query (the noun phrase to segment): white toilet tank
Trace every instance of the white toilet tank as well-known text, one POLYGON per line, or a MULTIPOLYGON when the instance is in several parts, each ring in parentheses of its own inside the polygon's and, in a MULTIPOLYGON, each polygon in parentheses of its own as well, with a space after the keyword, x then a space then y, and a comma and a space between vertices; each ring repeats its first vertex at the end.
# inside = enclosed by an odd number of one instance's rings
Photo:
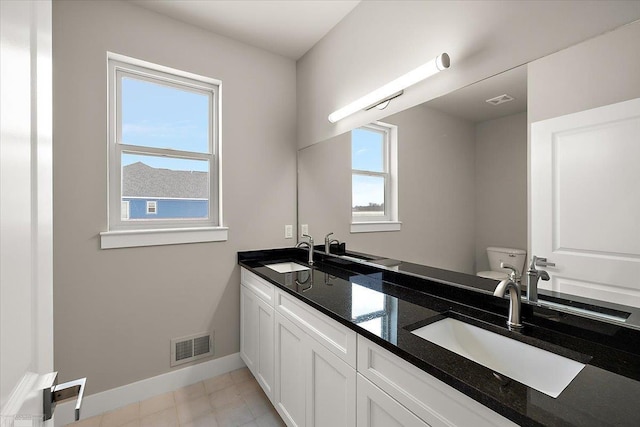
POLYGON ((508 278, 511 270, 501 268, 500 265, 503 262, 514 266, 518 272, 518 278, 520 278, 524 270, 526 259, 526 251, 521 249, 498 247, 487 247, 487 253, 491 270, 489 271, 482 271, 477 273, 478 276, 489 278, 496 280, 502 280, 508 278))

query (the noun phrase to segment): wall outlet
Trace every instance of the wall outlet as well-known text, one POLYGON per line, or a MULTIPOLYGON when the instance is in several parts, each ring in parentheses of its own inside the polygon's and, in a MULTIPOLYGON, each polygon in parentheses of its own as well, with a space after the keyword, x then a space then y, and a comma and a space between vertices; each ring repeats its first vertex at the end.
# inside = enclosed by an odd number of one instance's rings
POLYGON ((285 225, 285 239, 292 239, 293 237, 293 226, 291 225, 285 225))
POLYGON ((302 224, 301 227, 301 235, 309 235, 309 228, 308 224, 302 224))

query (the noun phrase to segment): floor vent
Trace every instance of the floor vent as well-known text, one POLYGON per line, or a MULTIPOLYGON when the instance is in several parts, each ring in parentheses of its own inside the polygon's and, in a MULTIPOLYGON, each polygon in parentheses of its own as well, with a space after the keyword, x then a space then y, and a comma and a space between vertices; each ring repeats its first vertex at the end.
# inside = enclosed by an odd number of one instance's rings
POLYGON ((170 366, 174 366, 200 359, 209 356, 213 354, 213 333, 204 333, 196 334, 171 340, 171 361, 170 366))

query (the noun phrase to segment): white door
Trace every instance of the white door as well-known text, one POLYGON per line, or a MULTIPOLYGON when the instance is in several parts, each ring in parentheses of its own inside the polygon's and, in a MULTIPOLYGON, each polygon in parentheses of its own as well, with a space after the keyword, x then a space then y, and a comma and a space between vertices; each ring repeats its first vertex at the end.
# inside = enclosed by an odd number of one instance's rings
POLYGON ((308 337, 308 348, 306 358, 310 364, 306 369, 307 404, 306 411, 307 427, 356 427, 356 370, 350 366, 314 339, 308 337))
POLYGON ((274 405, 288 427, 305 427, 305 376, 307 365, 305 361, 307 351, 306 334, 296 325, 278 313, 276 313, 275 322, 275 374, 274 405))
POLYGON ((360 374, 357 374, 357 427, 430 427, 424 422, 414 414, 360 374))
POLYGON ((0 425, 30 426, 53 425, 52 421, 43 422, 43 403, 41 385, 53 368, 52 267, 52 135, 51 1, 1 1, 0 3, 0 321, 1 352, 0 363, 0 425))
POLYGON ((640 307, 640 98, 534 123, 531 129, 530 210, 531 238, 530 255, 545 257, 557 266, 545 268, 552 278, 549 282, 539 281, 540 288, 640 307))
POLYGON ((257 351, 256 347, 258 330, 256 318, 257 310, 257 301, 258 297, 242 284, 240 296, 241 300, 240 305, 241 314, 240 353, 241 357, 251 372, 256 376, 256 365, 257 351))
POLYGON ((256 346, 258 355, 255 368, 256 374, 256 378, 262 387, 266 395, 272 400, 273 396, 274 372, 274 330, 275 326, 274 313, 274 309, 260 298, 256 298, 257 304, 256 308, 257 328, 257 344, 256 346))

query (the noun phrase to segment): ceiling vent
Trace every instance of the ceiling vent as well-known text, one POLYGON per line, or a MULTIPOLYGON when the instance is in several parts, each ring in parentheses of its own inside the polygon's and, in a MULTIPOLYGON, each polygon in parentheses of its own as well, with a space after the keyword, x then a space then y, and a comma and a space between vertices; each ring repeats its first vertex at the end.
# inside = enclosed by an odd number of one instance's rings
POLYGON ((171 340, 171 361, 170 366, 174 366, 190 362, 209 356, 213 355, 213 334, 205 332, 205 333, 196 334, 189 336, 177 338, 171 340))
POLYGON ((514 100, 514 98, 507 94, 505 94, 489 99, 487 99, 486 102, 493 105, 498 105, 514 100))

